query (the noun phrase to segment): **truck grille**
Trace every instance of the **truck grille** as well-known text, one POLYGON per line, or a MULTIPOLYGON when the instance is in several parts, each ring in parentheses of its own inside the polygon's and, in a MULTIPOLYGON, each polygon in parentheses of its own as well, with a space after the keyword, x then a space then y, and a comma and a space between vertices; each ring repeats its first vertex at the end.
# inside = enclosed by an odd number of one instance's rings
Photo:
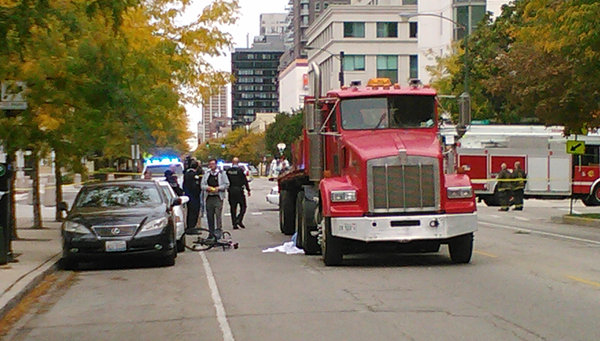
POLYGON ((395 212, 428 211, 437 210, 439 206, 439 176, 437 170, 437 160, 433 158, 410 157, 403 164, 397 156, 383 159, 370 160, 369 165, 369 207, 371 212, 376 213, 395 212))

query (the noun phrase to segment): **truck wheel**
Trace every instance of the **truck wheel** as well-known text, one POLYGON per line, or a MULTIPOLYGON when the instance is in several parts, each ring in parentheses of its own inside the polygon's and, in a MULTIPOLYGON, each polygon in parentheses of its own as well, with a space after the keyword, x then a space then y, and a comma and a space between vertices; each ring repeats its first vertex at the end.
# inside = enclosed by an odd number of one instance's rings
POLYGON ((302 213, 303 215, 301 231, 302 231, 302 240, 303 242, 302 247, 307 255, 316 255, 320 253, 321 249, 318 243, 318 237, 311 234, 312 231, 317 231, 317 227, 314 218, 317 205, 315 202, 308 200, 307 201, 303 195, 302 200, 302 213))
POLYGON ((321 245, 323 261, 326 266, 337 266, 341 264, 343 259, 342 248, 342 241, 338 238, 333 236, 331 230, 331 218, 325 217, 323 221, 323 227, 324 231, 323 236, 324 239, 321 245))
POLYGON ((305 192, 301 191, 297 193, 295 205, 296 203, 295 213, 296 217, 295 218, 296 244, 296 247, 303 248, 303 243, 304 245, 303 238, 304 234, 302 230, 304 217, 303 207, 302 207, 304 200, 304 193, 305 192))
POLYGON ((280 216, 280 229, 283 234, 288 235, 292 235, 295 231, 295 197, 292 192, 286 190, 282 190, 280 194, 279 214, 280 216))
POLYGON ((459 236, 452 239, 449 243, 449 248, 451 260, 455 263, 469 263, 472 255, 473 243, 473 232, 468 234, 459 236))
POLYGON ((600 184, 599 184, 594 187, 594 188, 591 194, 583 200, 584 204, 587 206, 600 206, 600 184))

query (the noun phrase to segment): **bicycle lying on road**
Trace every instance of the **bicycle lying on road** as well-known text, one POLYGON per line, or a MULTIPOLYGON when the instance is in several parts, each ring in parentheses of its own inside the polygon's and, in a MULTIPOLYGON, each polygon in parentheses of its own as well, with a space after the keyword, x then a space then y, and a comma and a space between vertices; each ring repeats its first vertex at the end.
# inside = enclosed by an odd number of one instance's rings
POLYGON ((217 238, 210 230, 203 228, 195 228, 186 230, 184 237, 185 238, 185 247, 190 250, 195 251, 205 251, 215 247, 222 247, 224 251, 231 248, 236 249, 240 246, 238 243, 233 241, 231 237, 231 233, 227 231, 223 231, 220 238, 217 238), (186 236, 192 237, 187 239, 186 236))

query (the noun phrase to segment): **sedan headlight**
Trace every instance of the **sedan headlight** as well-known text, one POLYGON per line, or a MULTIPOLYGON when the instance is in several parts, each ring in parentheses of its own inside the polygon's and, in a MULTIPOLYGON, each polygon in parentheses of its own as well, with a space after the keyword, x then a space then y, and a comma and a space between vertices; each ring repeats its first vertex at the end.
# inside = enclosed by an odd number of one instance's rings
POLYGON ((63 230, 66 232, 80 234, 88 234, 92 232, 89 230, 83 225, 79 223, 72 221, 65 221, 62 226, 63 230))
POLYGON ((447 188, 447 196, 449 199, 453 199, 470 198, 473 196, 473 192, 472 187, 468 186, 469 187, 451 187, 447 188))
POLYGON ((331 194, 331 201, 334 202, 355 202, 357 199, 355 190, 344 190, 340 191, 332 191, 331 194))
POLYGON ((161 230, 168 224, 168 218, 164 217, 158 219, 152 220, 144 224, 140 232, 148 232, 152 231, 161 230))

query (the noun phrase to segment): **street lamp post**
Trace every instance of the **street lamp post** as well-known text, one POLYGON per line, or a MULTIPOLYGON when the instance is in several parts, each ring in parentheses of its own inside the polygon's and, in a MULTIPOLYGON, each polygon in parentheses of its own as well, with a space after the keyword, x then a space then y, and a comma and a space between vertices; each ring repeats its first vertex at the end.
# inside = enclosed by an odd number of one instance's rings
POLYGON ((344 51, 340 51, 339 55, 333 53, 325 49, 316 47, 306 46, 305 45, 304 49, 309 50, 315 50, 328 53, 330 55, 338 59, 340 63, 340 67, 338 77, 340 84, 340 88, 343 87, 345 82, 344 77, 344 71, 343 67, 344 59, 344 51))
POLYGON ((409 18, 420 16, 436 17, 450 22, 458 27, 463 29, 465 33, 464 41, 465 45, 465 59, 464 92, 459 97, 460 106, 459 113, 459 123, 457 127, 457 132, 459 136, 463 136, 466 131, 466 127, 470 124, 471 118, 471 102, 469 84, 469 78, 470 70, 468 60, 469 62, 469 47, 468 43, 469 35, 468 28, 464 25, 450 18, 438 14, 430 13, 401 13, 399 15, 403 21, 408 21, 409 18))

